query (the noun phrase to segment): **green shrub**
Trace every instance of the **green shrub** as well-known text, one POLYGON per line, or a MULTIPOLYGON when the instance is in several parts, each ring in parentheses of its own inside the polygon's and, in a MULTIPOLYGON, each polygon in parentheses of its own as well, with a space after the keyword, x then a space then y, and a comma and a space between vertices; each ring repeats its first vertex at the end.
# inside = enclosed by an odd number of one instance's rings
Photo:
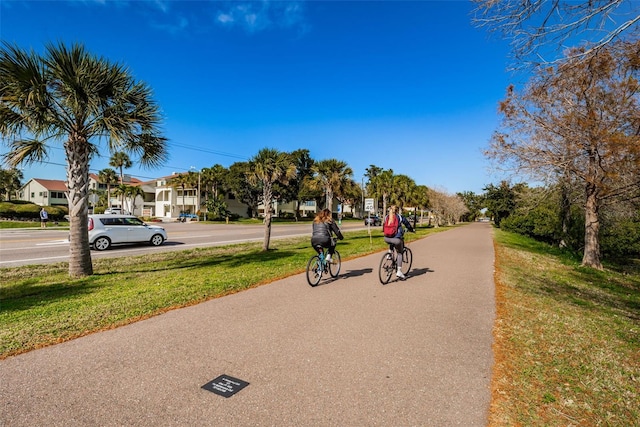
POLYGON ((640 257, 640 221, 630 219, 618 222, 615 225, 607 227, 602 230, 600 244, 603 255, 615 258, 640 257))
POLYGON ((0 202, 0 217, 5 218, 14 218, 15 216, 15 204, 14 204, 10 202, 0 202))
POLYGON ((286 219, 288 220, 295 219, 295 214, 291 212, 280 212, 279 211, 278 216, 280 219, 286 219))
POLYGON ((503 230, 518 233, 551 244, 556 244, 560 241, 561 227, 557 214, 554 210, 544 207, 539 207, 526 213, 515 213, 502 220, 500 226, 503 230))
MULTIPOLYGON (((39 220, 42 206, 30 202, 16 201, 20 203, 8 202, 0 202, 0 217, 15 220, 39 220)), ((46 211, 47 210, 50 221, 63 221, 68 213, 68 207, 59 205, 54 206, 45 206, 46 211)))
MULTIPOLYGON (((33 204, 26 204, 22 205, 15 205, 15 219, 39 219, 39 213, 41 209, 41 206, 33 204)), ((50 209, 46 208, 49 214, 51 214, 50 209)))

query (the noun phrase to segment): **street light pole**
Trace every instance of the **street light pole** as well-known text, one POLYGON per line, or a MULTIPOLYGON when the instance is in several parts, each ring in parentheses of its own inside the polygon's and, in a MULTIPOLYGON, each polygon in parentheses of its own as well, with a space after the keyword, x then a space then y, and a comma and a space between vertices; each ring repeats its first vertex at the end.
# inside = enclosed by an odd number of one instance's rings
POLYGON ((365 208, 365 198, 364 179, 364 175, 361 179, 361 185, 362 197, 362 201, 361 210, 363 218, 364 218, 365 208))
MULTIPOLYGON (((195 212, 198 216, 198 221, 200 218, 198 211, 199 212, 201 208, 200 199, 200 179, 201 171, 199 168, 198 173, 197 191, 196 200, 196 206, 194 206, 196 212, 195 212)), ((190 171, 195 171, 195 166, 190 166, 190 171)))

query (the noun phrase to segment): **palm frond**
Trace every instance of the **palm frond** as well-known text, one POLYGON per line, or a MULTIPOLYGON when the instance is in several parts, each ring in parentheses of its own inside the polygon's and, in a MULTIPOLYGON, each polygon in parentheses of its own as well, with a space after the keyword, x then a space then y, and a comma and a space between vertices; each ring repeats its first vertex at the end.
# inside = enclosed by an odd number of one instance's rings
POLYGON ((9 142, 9 151, 3 157, 5 163, 11 167, 15 167, 21 164, 27 164, 40 163, 48 159, 48 154, 45 142, 35 139, 20 139, 9 142))

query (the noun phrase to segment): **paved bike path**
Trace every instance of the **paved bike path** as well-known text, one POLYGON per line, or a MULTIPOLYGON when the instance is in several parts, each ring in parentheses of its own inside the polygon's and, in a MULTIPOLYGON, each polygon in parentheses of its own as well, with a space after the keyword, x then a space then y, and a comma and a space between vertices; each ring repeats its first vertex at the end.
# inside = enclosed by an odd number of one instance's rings
POLYGON ((407 281, 393 281, 384 286, 379 283, 377 270, 380 253, 344 262, 339 278, 311 288, 302 274, 109 331, 102 332, 0 361, 0 426, 213 426, 485 426, 490 400, 492 327, 495 314, 491 225, 476 223, 429 236, 410 244, 415 259, 407 281), (222 374, 250 383, 228 399, 200 387, 222 374))

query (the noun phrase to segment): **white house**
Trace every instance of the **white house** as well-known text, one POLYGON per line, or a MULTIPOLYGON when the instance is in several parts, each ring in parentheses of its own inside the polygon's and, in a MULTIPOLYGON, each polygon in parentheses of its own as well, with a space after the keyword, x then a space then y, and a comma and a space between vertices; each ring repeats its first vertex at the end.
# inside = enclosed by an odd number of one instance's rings
POLYGON ((18 192, 18 199, 32 202, 38 205, 43 206, 63 205, 68 207, 68 202, 67 195, 68 189, 64 181, 60 180, 52 180, 36 178, 31 178, 26 184, 22 186, 18 192))

